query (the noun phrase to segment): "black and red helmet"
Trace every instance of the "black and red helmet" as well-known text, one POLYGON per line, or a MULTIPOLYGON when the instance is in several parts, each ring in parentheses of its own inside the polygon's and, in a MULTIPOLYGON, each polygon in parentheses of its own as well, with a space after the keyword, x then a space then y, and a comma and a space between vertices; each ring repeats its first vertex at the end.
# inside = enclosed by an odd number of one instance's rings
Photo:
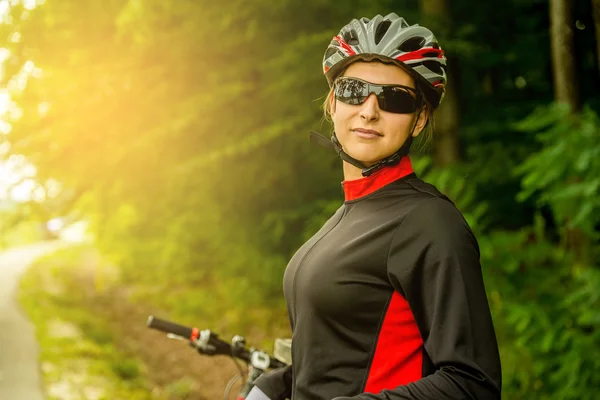
POLYGON ((393 12, 384 17, 378 15, 371 19, 366 18, 354 19, 348 24, 342 28, 338 35, 334 36, 325 53, 323 60, 323 71, 330 86, 343 70, 354 61, 370 61, 375 60, 398 65, 411 74, 427 100, 434 108, 438 107, 444 97, 446 82, 446 58, 433 33, 428 29, 417 24, 413 25, 408 25, 404 18, 399 17, 393 12))

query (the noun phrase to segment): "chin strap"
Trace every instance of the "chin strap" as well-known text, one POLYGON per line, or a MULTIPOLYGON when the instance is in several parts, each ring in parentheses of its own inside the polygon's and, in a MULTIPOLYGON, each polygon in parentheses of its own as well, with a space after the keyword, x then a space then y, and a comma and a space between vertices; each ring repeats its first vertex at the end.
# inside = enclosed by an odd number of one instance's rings
POLYGON ((422 110, 422 108, 420 109, 415 122, 410 134, 403 145, 394 153, 371 166, 366 166, 360 161, 347 154, 343 149, 334 131, 330 140, 321 134, 314 131, 310 131, 309 135, 311 143, 317 143, 324 147, 335 150, 339 157, 343 160, 360 169, 364 178, 365 177, 369 176, 380 169, 384 167, 398 164, 403 157, 409 154, 410 147, 413 141, 412 133, 414 132, 422 110))
POLYGON ((329 140, 321 134, 314 131, 310 131, 309 135, 312 143, 316 143, 322 146, 335 151, 341 159, 360 169, 364 177, 369 176, 383 167, 398 164, 402 157, 408 155, 410 147, 412 143, 412 135, 408 138, 400 149, 392 155, 385 158, 371 166, 366 166, 360 161, 352 157, 345 152, 342 147, 334 132, 329 140))
POLYGON ((321 134, 314 131, 310 131, 309 135, 311 143, 316 143, 326 148, 334 150, 338 155, 341 159, 347 162, 356 167, 364 170, 368 167, 358 160, 352 157, 343 151, 342 147, 337 138, 334 132, 329 140, 321 134))

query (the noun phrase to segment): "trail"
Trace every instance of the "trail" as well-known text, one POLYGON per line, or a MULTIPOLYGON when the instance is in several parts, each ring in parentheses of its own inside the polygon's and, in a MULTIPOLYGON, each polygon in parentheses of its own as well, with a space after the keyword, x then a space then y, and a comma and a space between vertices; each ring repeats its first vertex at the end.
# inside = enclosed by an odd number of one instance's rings
POLYGON ((38 359, 38 346, 36 342, 34 328, 23 313, 16 300, 16 291, 20 277, 29 265, 37 258, 62 246, 60 242, 45 242, 0 252, 0 399, 10 400, 14 399, 43 400, 44 396, 38 359))

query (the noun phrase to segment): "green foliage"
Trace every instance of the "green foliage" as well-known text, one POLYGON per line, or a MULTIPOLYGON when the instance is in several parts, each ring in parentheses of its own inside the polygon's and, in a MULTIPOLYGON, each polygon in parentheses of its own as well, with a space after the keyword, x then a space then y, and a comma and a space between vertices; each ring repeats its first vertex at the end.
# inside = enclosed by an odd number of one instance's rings
POLYGON ((505 395, 512 399, 593 399, 600 384, 597 373, 599 366, 596 349, 600 346, 600 300, 597 294, 600 289, 600 275, 597 265, 582 266, 575 264, 573 254, 544 237, 544 227, 540 217, 540 226, 536 229, 524 229, 516 235, 512 232, 497 232, 481 240, 482 262, 486 269, 486 281, 501 347, 503 366, 505 395))
POLYGON ((559 222, 566 221, 566 228, 579 228, 585 231, 587 235, 595 236, 600 220, 600 150, 600 119, 590 108, 585 108, 581 114, 571 115, 567 106, 554 105, 550 107, 540 108, 516 126, 521 131, 535 135, 542 147, 539 151, 533 154, 516 170, 522 177, 522 190, 517 197, 520 201, 539 193, 537 201, 540 206, 548 205, 559 222))
POLYGON ((120 359, 115 359, 111 366, 114 373, 122 380, 134 380, 140 377, 140 370, 139 363, 136 359, 132 358, 118 358, 120 359))
POLYGON ((522 177, 522 189, 516 198, 523 201, 534 195, 540 211, 549 206, 549 217, 537 212, 534 226, 522 228, 518 233, 497 231, 481 240, 482 262, 486 267, 488 287, 502 345, 506 393, 516 399, 542 399, 549 398, 572 399, 594 399, 600 384, 597 374, 600 364, 597 359, 597 350, 600 346, 600 277, 598 231, 598 183, 600 143, 600 126, 597 115, 589 109, 578 115, 573 115, 564 107, 554 105, 536 110, 517 127, 526 132, 533 132, 542 144, 541 150, 533 153, 514 170, 522 177))
POLYGON ((167 395, 167 398, 187 399, 193 392, 193 388, 196 383, 192 380, 186 377, 184 377, 177 381, 172 383, 167 387, 165 391, 167 395))
POLYGON ((437 169, 433 168, 431 157, 420 157, 415 160, 414 165, 415 170, 423 180, 434 185, 444 194, 454 202, 457 207, 463 214, 467 222, 476 234, 485 230, 487 226, 486 216, 488 209, 487 203, 481 199, 477 192, 475 183, 471 178, 465 165, 456 165, 450 166, 444 169, 437 169))

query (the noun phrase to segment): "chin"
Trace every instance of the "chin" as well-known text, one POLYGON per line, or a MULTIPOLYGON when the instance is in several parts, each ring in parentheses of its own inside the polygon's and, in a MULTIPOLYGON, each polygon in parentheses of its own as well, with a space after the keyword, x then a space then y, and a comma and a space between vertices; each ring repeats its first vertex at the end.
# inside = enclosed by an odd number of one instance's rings
POLYGON ((376 163, 386 157, 379 152, 373 150, 375 149, 355 148, 351 148, 346 151, 350 156, 358 160, 367 165, 372 165, 376 163))

